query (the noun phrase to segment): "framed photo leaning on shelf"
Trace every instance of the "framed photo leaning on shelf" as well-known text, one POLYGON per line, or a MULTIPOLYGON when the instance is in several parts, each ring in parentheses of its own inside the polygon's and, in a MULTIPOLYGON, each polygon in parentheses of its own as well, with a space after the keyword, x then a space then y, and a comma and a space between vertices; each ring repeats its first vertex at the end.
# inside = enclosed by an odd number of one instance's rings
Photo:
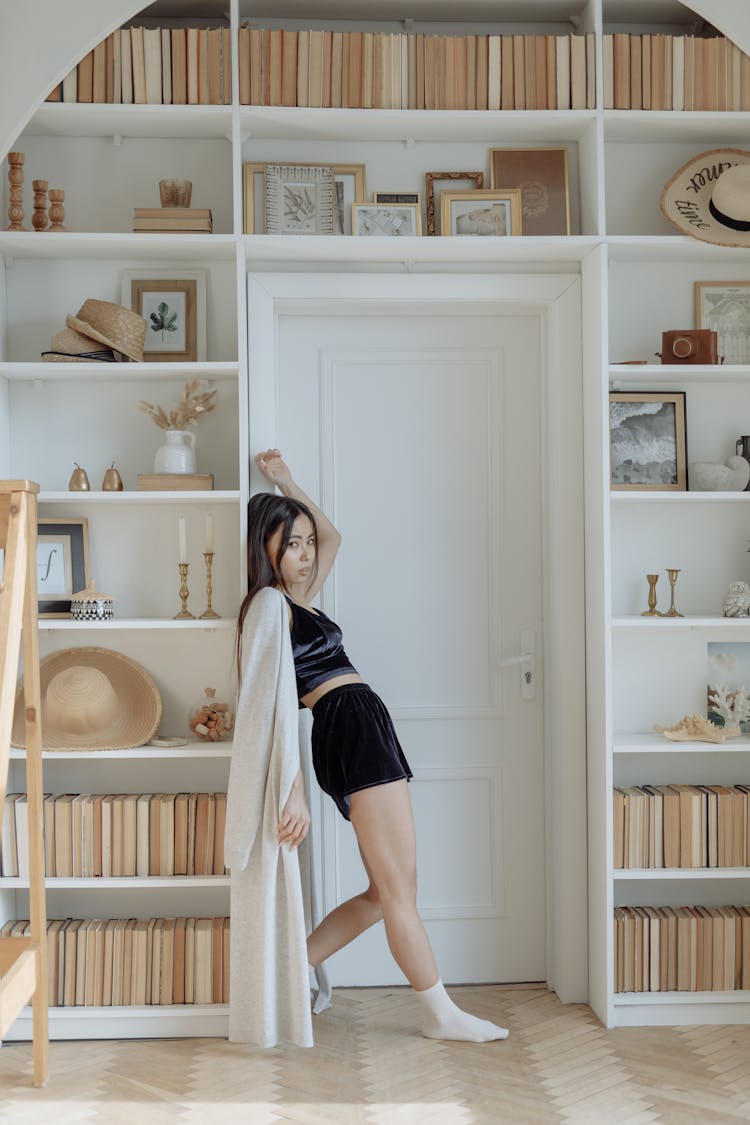
POLYGON ((154 270, 123 271, 122 278, 122 304, 133 309, 147 320, 144 362, 199 362, 206 360, 206 271, 171 270, 169 278, 164 278, 164 271, 154 270))
POLYGON ((421 236, 421 215, 419 206, 415 203, 384 204, 362 203, 353 203, 352 208, 352 226, 353 234, 363 236, 421 236))
POLYGON ((750 364, 750 280, 744 281, 698 281, 694 283, 695 303, 695 327, 717 331, 717 351, 724 359, 725 364, 750 364))
POLYGON ((491 148, 490 152, 491 188, 520 188, 522 193, 523 230, 525 235, 542 236, 570 235, 570 214, 567 148, 491 148))
POLYGON ((687 490, 687 456, 685 392, 611 392, 609 396, 610 412, 610 470, 612 490, 638 490, 683 491, 687 490))
POLYGON ((522 234, 522 209, 520 189, 498 189, 472 191, 443 191, 441 197, 441 236, 514 236, 522 234))
MULTIPOLYGON (((366 200, 365 164, 331 164, 334 180, 334 201, 333 234, 351 234, 351 204, 366 200)), ((244 162, 243 167, 243 230, 245 234, 267 234, 265 218, 265 178, 266 162, 244 162)))
POLYGON ((480 171, 439 171, 425 173, 426 189, 426 207, 427 235, 434 235, 439 234, 436 214, 440 212, 439 202, 442 190, 475 190, 482 189, 484 185, 484 173, 480 171))
POLYGON ((87 587, 89 576, 88 522, 86 518, 67 518, 38 520, 37 529, 38 538, 37 547, 38 614, 40 618, 61 618, 69 616, 71 596, 87 587))

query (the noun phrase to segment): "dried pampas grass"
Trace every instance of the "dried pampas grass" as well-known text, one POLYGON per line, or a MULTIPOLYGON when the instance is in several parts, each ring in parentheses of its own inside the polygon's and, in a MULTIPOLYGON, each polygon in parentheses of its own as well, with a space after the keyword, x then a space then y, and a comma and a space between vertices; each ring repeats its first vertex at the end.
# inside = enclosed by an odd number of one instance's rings
POLYGON ((204 392, 200 390, 200 379, 196 377, 186 383, 179 403, 167 414, 163 408, 142 400, 138 401, 138 407, 154 421, 157 426, 165 430, 184 430, 189 426, 197 425, 203 415, 213 410, 215 406, 213 399, 217 391, 204 392))

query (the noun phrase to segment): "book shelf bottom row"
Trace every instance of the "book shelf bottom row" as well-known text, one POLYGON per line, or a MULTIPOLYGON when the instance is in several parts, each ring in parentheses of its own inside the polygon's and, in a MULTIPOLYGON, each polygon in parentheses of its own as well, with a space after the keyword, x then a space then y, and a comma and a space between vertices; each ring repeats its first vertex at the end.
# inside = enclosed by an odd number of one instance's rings
MULTIPOLYGON (((230 1007, 226 1004, 186 1005, 96 1007, 92 1006, 49 1007, 49 1030, 51 1040, 102 1039, 127 1039, 196 1037, 227 1038, 230 1007)), ((32 1040, 32 1008, 25 1007, 5 1036, 7 1041, 23 1042, 32 1040)))

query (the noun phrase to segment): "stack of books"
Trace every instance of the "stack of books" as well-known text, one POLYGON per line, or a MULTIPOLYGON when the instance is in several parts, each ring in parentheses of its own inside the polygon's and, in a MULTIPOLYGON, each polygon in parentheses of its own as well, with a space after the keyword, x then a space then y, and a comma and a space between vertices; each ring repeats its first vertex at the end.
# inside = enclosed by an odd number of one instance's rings
POLYGON ((212 224, 212 214, 210 209, 170 207, 148 208, 135 207, 134 211, 133 232, 166 233, 170 232, 189 233, 211 233, 213 229, 212 224))
POLYGON ((655 34, 629 35, 623 32, 603 35, 604 109, 702 111, 750 111, 750 57, 731 41, 722 36, 702 37, 655 34))

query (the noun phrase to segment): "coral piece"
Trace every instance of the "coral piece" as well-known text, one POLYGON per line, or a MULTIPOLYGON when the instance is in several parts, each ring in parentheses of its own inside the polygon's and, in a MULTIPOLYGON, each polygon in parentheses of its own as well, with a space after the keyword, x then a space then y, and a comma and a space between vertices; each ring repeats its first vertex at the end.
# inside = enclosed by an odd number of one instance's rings
POLYGON ((671 727, 655 724, 653 729, 673 741, 703 741, 713 743, 723 743, 728 736, 728 731, 724 728, 718 727, 704 716, 697 714, 685 716, 671 727))
POLYGON ((724 730, 732 726, 737 727, 738 734, 741 723, 750 721, 750 698, 746 693, 744 683, 738 688, 731 688, 725 684, 708 684, 708 712, 714 711, 724 719, 724 730))

